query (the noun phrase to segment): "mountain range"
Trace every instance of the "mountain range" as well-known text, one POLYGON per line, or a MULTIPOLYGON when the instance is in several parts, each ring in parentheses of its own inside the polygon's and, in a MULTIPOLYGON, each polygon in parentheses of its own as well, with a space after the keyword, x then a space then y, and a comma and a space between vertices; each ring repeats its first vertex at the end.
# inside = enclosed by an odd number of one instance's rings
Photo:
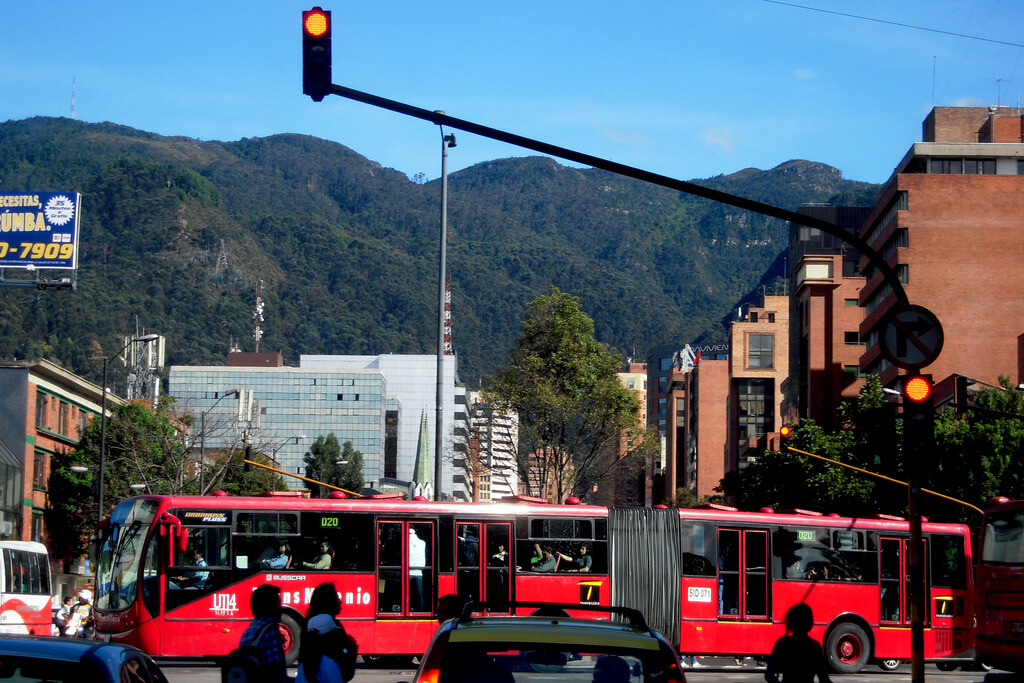
MULTIPOLYGON (((98 380, 98 356, 120 348, 123 337, 145 331, 167 336, 167 365, 222 365, 231 347, 253 350, 253 311, 259 282, 265 304, 261 351, 281 351, 287 364, 297 364, 300 354, 435 353, 437 341, 440 180, 418 183, 335 142, 294 134, 221 142, 162 136, 114 124, 41 117, 0 123, 0 192, 81 192, 82 200, 79 270, 74 292, 0 287, 0 360, 47 358, 83 376, 98 380)), ((553 285, 580 298, 601 340, 629 356, 644 357, 654 345, 723 342, 732 310, 784 275, 787 225, 781 221, 595 169, 570 167, 544 157, 520 157, 485 162, 448 175, 447 267, 452 284, 452 328, 462 381, 474 388, 504 363, 529 302, 553 285)), ((692 182, 791 210, 808 201, 870 206, 879 186, 844 179, 838 168, 794 159, 769 170, 749 169, 692 182)))

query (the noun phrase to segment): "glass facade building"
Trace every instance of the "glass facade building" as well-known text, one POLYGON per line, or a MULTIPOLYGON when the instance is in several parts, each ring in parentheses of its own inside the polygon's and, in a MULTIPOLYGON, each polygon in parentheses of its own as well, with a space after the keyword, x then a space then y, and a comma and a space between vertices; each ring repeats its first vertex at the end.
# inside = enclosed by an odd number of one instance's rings
MULTIPOLYGON (((199 433, 201 422, 205 422, 205 451, 243 447, 244 442, 278 462, 280 469, 304 475, 304 455, 317 437, 333 433, 341 445, 348 441, 363 455, 365 481, 369 486, 383 478, 386 430, 386 383, 383 374, 376 369, 267 367, 206 367, 174 366, 168 372, 168 394, 177 400, 176 410, 195 415, 194 433, 199 433), (224 396, 233 389, 239 390, 240 396, 224 396)), ((289 486, 300 489, 305 485, 299 480, 289 478, 289 486)))

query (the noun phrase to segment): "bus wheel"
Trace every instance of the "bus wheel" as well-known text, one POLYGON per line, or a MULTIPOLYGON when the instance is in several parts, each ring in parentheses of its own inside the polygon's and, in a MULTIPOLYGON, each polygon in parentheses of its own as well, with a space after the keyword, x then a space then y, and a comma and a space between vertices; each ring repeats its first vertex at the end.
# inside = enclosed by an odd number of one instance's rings
POLYGON ((947 672, 955 670, 959 665, 955 662, 942 661, 936 663, 936 666, 940 671, 947 672))
POLYGON ((281 633, 287 666, 292 666, 297 662, 299 655, 301 636, 301 628, 295 619, 291 616, 287 614, 282 614, 279 629, 281 633))
POLYGON ((897 659, 881 659, 877 661, 877 666, 884 671, 895 671, 901 665, 901 660, 897 659))
POLYGON ((852 623, 841 623, 832 630, 827 639, 826 652, 828 662, 836 673, 857 673, 863 668, 868 658, 870 649, 867 635, 862 628, 852 623))

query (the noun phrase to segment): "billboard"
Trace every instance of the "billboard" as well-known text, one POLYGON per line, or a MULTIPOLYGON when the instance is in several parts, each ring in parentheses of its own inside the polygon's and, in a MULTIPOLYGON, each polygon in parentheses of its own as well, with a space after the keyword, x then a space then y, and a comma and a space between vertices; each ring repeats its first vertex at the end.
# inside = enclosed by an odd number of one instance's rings
POLYGON ((0 193, 0 268, 39 269, 58 269, 73 270, 77 268, 81 194, 57 191, 57 193, 0 193))

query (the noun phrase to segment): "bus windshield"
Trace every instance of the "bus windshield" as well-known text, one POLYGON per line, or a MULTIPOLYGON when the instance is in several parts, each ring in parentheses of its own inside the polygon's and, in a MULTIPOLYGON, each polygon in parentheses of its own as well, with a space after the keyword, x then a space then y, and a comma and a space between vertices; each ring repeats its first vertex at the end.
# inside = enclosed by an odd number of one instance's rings
POLYGON ((1008 510, 1004 512, 993 512, 986 516, 983 538, 981 562, 989 563, 1024 564, 1024 514, 1024 510, 1008 510))
POLYGON ((134 499, 121 502, 113 511, 108 535, 104 540, 100 553, 98 570, 99 580, 95 605, 98 610, 123 610, 134 603, 140 564, 143 558, 143 547, 157 510, 157 501, 146 499, 134 499))

